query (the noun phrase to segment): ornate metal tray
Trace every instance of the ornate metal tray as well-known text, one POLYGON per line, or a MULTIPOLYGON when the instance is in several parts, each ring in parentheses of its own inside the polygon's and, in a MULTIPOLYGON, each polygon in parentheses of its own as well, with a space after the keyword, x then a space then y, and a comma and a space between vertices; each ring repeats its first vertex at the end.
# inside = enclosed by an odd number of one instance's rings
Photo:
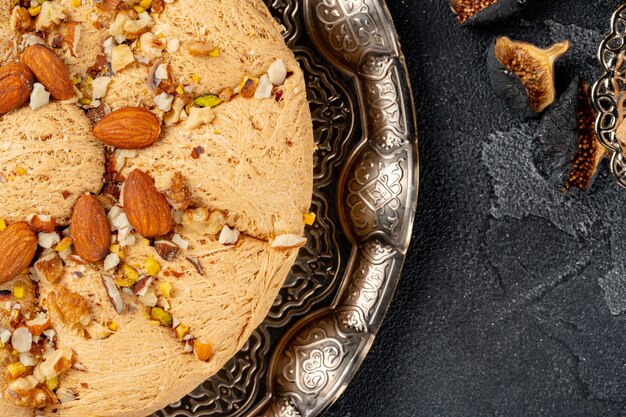
POLYGON ((315 183, 313 209, 317 216, 316 224, 307 231, 308 240, 264 323, 256 330, 241 352, 218 373, 181 401, 171 405, 153 416, 253 416, 280 417, 319 416, 340 395, 357 371, 371 345, 393 296, 409 242, 417 203, 418 159, 415 116, 407 71, 390 15, 383 0, 265 0, 272 13, 285 28, 284 37, 294 51, 307 77, 308 93, 318 147, 315 163, 315 183))
POLYGON ((626 189, 626 160, 615 134, 618 126, 620 107, 624 108, 624 102, 620 102, 620 95, 626 97, 626 62, 624 58, 626 54, 626 2, 616 10, 611 19, 611 31, 601 43, 598 52, 598 58, 604 73, 593 86, 591 91, 592 101, 598 113, 598 118, 596 124, 596 131, 599 139, 609 152, 610 158, 610 169, 617 182, 626 189))

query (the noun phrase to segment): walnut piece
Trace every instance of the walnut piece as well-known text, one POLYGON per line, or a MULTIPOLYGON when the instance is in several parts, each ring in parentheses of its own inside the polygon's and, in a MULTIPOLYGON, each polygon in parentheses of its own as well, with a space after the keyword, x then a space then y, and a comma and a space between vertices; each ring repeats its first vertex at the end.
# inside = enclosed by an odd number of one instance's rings
POLYGON ((47 31, 57 26, 67 17, 65 8, 58 3, 48 2, 44 2, 41 6, 41 10, 35 22, 35 28, 37 32, 47 31))
POLYGON ((62 277, 64 273, 64 266, 62 261, 56 252, 52 252, 46 256, 41 258, 34 264, 35 270, 39 278, 42 279, 44 278, 50 282, 55 283, 59 281, 62 277))
POLYGON ((41 409, 53 404, 56 403, 56 397, 46 386, 40 385, 35 377, 31 375, 17 379, 10 384, 6 391, 6 398, 11 402, 17 406, 35 409, 41 409))
POLYGON ((91 317, 89 308, 85 300, 80 295, 69 290, 63 285, 59 285, 56 290, 50 293, 47 299, 49 308, 55 310, 66 324, 86 326, 91 322, 91 317))
POLYGON ((185 211, 182 224, 184 228, 192 232, 207 235, 216 235, 220 233, 226 223, 226 217, 219 211, 210 212, 207 208, 202 207, 195 209, 185 211))
POLYGON ((42 363, 39 366, 38 374, 40 373, 44 380, 55 378, 71 368, 74 362, 74 355, 72 350, 66 347, 58 349, 42 363))
POLYGON ((183 211, 187 209, 191 202, 191 194, 189 190, 185 184, 183 176, 180 172, 175 172, 171 180, 170 184, 169 189, 165 190, 165 195, 169 204, 177 210, 183 211))
POLYGON ((32 27, 33 21, 27 9, 19 6, 13 8, 10 20, 10 26, 12 30, 19 32, 25 32, 29 31, 32 27))

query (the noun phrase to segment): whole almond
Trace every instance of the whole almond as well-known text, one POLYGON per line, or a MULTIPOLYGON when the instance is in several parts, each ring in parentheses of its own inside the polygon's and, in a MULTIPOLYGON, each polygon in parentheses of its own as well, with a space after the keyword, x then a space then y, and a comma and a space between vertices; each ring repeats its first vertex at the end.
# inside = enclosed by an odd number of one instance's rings
POLYGON ((142 235, 148 238, 159 237, 167 234, 171 231, 173 224, 171 209, 164 195, 158 191, 152 178, 147 174, 139 170, 135 170, 128 177, 124 186, 124 206, 127 217, 132 226, 142 235))
POLYGON ((136 107, 130 107, 117 110, 104 117, 95 127, 93 132, 95 137, 107 144, 122 149, 142 149, 150 146, 156 142, 161 132, 161 126, 159 120, 150 112, 144 109, 136 107))
POLYGON ((0 284, 6 283, 14 278, 27 269, 34 257, 37 249, 37 238, 35 234, 28 224, 24 222, 20 222, 12 224, 3 231, 0 235, 0 284))
POLYGON ((35 44, 27 48, 22 55, 21 62, 29 67, 37 79, 56 100, 69 100, 75 96, 74 88, 68 68, 63 61, 54 51, 43 45, 39 44, 35 44))
POLYGON ((111 242, 111 232, 107 217, 104 208, 97 198, 93 195, 85 194, 79 198, 74 207, 71 222, 71 233, 75 251, 82 259, 88 262, 96 262, 102 260, 107 256, 111 242))
POLYGON ((0 114, 6 113, 24 104, 29 98, 32 91, 35 80, 32 72, 26 65, 19 63, 12 63, 7 65, 0 67, 0 114))

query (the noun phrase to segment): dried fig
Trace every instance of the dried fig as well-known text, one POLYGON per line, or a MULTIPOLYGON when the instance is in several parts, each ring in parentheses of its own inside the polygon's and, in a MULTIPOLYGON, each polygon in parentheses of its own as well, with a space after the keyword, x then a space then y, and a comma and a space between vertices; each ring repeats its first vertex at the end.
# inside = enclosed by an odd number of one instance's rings
POLYGON ((576 78, 570 85, 568 89, 559 99, 556 104, 545 113, 538 131, 533 152, 535 166, 550 183, 562 192, 567 192, 574 188, 578 188, 584 191, 588 190, 592 184, 598 170, 598 166, 605 156, 605 149, 600 143, 595 132, 595 126, 596 114, 592 106, 589 96, 589 88, 587 83, 576 78))
POLYGON ((553 103, 556 96, 554 81, 554 62, 569 50, 571 43, 567 40, 557 43, 546 49, 542 49, 528 43, 513 41, 506 37, 499 37, 488 53, 488 69, 492 85, 497 95, 513 110, 528 117, 533 117, 540 113, 553 103))

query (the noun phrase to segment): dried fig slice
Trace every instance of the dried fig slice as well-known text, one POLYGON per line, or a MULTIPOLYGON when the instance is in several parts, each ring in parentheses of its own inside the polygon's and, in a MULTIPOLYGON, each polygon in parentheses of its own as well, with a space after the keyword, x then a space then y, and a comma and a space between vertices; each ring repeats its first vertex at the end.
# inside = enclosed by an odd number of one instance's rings
POLYGON ((572 167, 565 183, 565 189, 569 190, 574 187, 586 191, 590 188, 597 173, 599 165, 606 155, 606 150, 599 141, 595 131, 595 123, 597 118, 597 114, 594 109, 590 98, 589 87, 587 81, 582 81, 579 85, 576 112, 578 125, 577 146, 577 151, 572 162, 572 167))
POLYGON ((572 82, 565 93, 560 97, 556 104, 545 113, 538 131, 533 152, 534 164, 540 172, 551 184, 564 193, 576 188, 586 191, 590 188, 598 170, 598 166, 605 156, 605 149, 600 143, 595 133, 595 125, 596 115, 590 100, 588 83, 575 78, 572 82))
POLYGON ((493 23, 499 21, 504 20, 511 17, 532 4, 538 3, 538 0, 534 1, 528 0, 451 0, 451 6, 453 11, 456 15, 458 23, 463 24, 471 24, 476 25, 493 23))
POLYGON ((499 37, 488 53, 488 70, 492 85, 497 95, 513 110, 528 117, 532 117, 542 112, 555 101, 556 93, 554 82, 554 62, 569 50, 570 42, 566 40, 555 44, 544 50, 526 42, 513 41, 506 37, 499 37))

